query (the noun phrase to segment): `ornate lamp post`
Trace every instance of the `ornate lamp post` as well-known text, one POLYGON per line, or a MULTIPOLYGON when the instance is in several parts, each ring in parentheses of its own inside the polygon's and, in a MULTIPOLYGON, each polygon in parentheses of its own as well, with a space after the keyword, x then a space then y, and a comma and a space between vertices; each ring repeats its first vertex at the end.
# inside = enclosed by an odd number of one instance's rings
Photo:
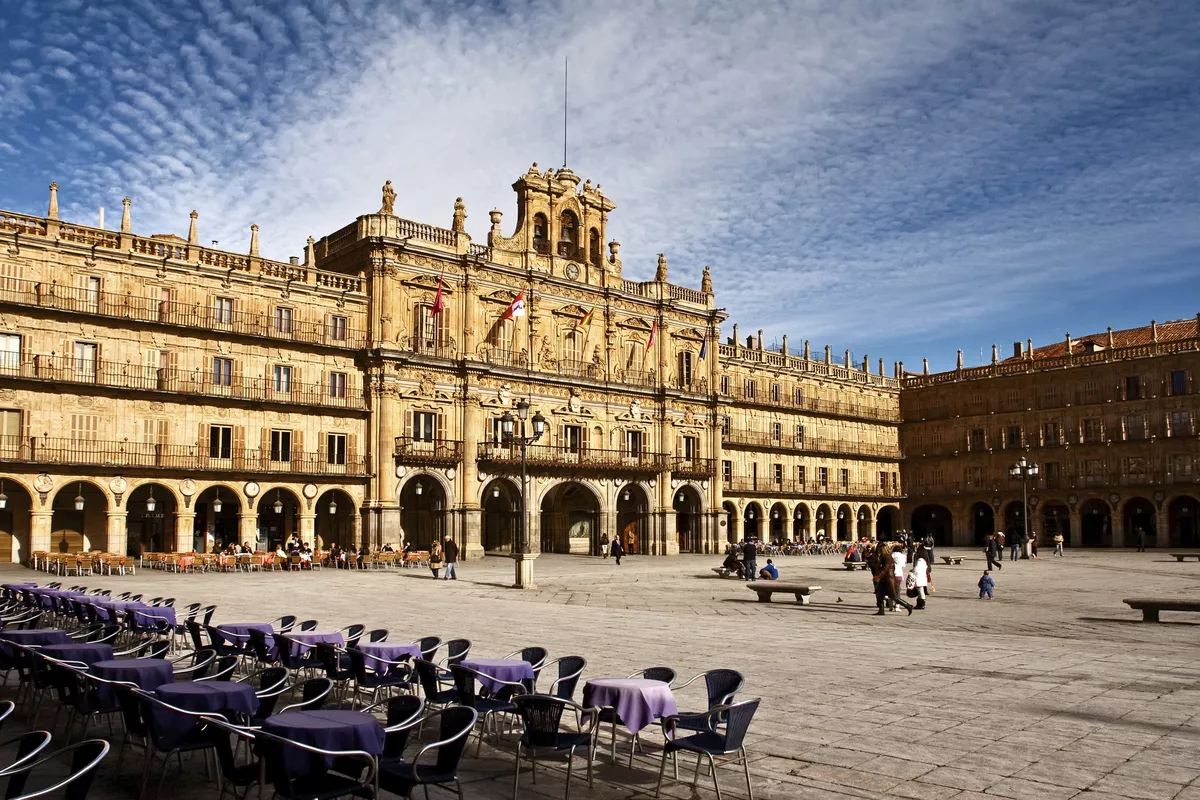
POLYGON ((1010 477, 1021 479, 1023 487, 1023 502, 1022 517, 1024 526, 1025 542, 1022 547, 1022 558, 1030 558, 1030 536, 1028 498, 1028 483, 1031 478, 1036 479, 1039 473, 1039 467, 1036 463, 1028 462, 1024 455, 1010 467, 1010 477))
POLYGON ((532 420, 532 435, 527 434, 526 422, 529 418, 530 403, 522 397, 517 404, 517 418, 520 422, 520 431, 516 430, 516 421, 510 411, 506 411, 501 418, 502 437, 506 446, 519 445, 521 455, 521 502, 522 508, 519 541, 514 544, 515 582, 513 588, 526 589, 535 588, 533 577, 533 560, 537 556, 532 550, 528 532, 527 473, 527 447, 541 438, 545 432, 546 420, 540 411, 535 413, 532 420))

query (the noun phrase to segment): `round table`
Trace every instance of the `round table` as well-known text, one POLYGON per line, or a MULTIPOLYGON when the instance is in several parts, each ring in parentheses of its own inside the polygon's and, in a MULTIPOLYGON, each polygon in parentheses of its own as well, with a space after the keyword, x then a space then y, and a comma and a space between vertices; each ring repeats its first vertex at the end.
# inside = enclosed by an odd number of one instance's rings
MULTIPOLYGON (((269 717, 263 723, 263 730, 286 739, 326 750, 361 750, 375 756, 382 754, 385 737, 383 728, 374 716, 360 711, 336 710, 305 711, 286 712, 269 717)), ((296 775, 313 771, 313 754, 294 748, 286 748, 285 755, 288 771, 296 775)), ((332 764, 332 759, 325 759, 326 769, 332 764)))
POLYGON ((144 608, 133 608, 133 614, 136 622, 140 625, 153 626, 165 621, 173 629, 177 623, 176 610, 169 606, 155 606, 144 608))
POLYGON ((102 643, 88 643, 75 642, 67 644, 52 644, 41 647, 38 652, 43 655, 60 660, 84 663, 90 666, 101 661, 113 660, 114 650, 112 644, 102 643))
POLYGON ((356 648, 365 655, 364 661, 366 666, 382 676, 387 674, 392 665, 382 662, 376 659, 384 659, 388 661, 400 661, 405 655, 415 660, 421 658, 421 652, 418 644, 410 643, 397 643, 377 642, 375 643, 360 643, 356 648))
POLYGON ((165 684, 174 683, 174 676, 171 662, 164 659, 155 659, 128 658, 102 661, 92 664, 90 671, 98 677, 105 680, 131 683, 145 691, 152 691, 165 684))
POLYGON ((282 642, 278 636, 282 635, 291 640, 289 653, 292 658, 297 659, 302 658, 319 643, 329 643, 344 648, 345 640, 343 635, 340 631, 326 632, 308 631, 310 632, 290 632, 283 634, 276 634, 274 639, 277 650, 282 642))
POLYGON ((589 679, 585 684, 583 694, 583 705, 587 707, 614 708, 626 728, 635 734, 659 718, 677 714, 677 707, 670 688, 666 682, 640 678, 589 679))
POLYGON ((502 659, 468 658, 461 661, 461 665, 474 670, 480 674, 477 679, 481 686, 494 694, 510 687, 491 678, 509 682, 533 682, 536 678, 534 670, 528 662, 518 659, 502 659))
POLYGON ((55 644, 68 644, 72 641, 65 631, 54 629, 37 629, 35 630, 12 630, 0 631, 0 645, 11 658, 17 651, 13 648, 9 647, 5 644, 9 642, 29 647, 55 644))
MULTIPOLYGON (((165 703, 187 711, 220 713, 229 711, 250 717, 258 709, 259 701, 251 684, 225 681, 201 681, 163 684, 155 690, 156 696, 165 703)), ((178 741, 188 734, 197 724, 195 718, 157 709, 156 722, 165 736, 172 741, 178 741)))

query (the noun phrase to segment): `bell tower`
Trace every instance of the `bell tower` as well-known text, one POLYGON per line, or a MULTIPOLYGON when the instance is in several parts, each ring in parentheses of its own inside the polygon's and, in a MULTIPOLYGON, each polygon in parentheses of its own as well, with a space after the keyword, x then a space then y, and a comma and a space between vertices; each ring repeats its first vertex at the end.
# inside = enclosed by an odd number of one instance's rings
POLYGON ((608 215, 616 206, 589 180, 580 183, 580 178, 567 167, 541 172, 536 162, 512 185, 517 197, 517 221, 514 233, 506 238, 501 231, 502 212, 494 210, 490 213, 491 221, 488 242, 497 261, 522 266, 599 285, 612 266, 604 254, 608 215))

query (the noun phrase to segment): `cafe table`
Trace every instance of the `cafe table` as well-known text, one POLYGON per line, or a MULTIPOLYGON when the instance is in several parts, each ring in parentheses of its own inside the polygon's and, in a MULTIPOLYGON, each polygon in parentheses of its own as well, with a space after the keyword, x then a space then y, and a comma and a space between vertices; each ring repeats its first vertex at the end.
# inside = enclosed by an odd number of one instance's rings
MULTIPOLYGON (((187 711, 201 713, 217 713, 230 712, 250 718, 258 709, 259 701, 251 684, 223 681, 194 681, 190 682, 169 683, 159 686, 155 691, 155 696, 165 704, 187 711)), ((167 741, 180 741, 195 727, 196 718, 156 708, 156 720, 167 741)))
POLYGON ((284 642, 280 637, 285 636, 290 640, 289 647, 289 654, 292 659, 304 658, 308 651, 321 643, 333 644, 339 647, 344 647, 345 639, 341 631, 332 631, 320 632, 316 631, 300 632, 294 631, 282 634, 276 634, 274 639, 277 650, 284 642))
POLYGON ((7 646, 7 642, 28 647, 37 647, 54 644, 68 644, 72 641, 66 632, 58 629, 35 629, 33 630, 8 630, 0 631, 0 646, 8 656, 12 657, 17 652, 14 648, 7 646))
POLYGON ((502 659, 468 658, 461 661, 461 665, 480 673, 478 680, 481 686, 494 694, 511 687, 497 681, 513 683, 522 682, 529 688, 537 677, 530 663, 520 659, 502 659))
POLYGON ((91 665, 91 672, 103 680, 131 683, 145 691, 152 691, 165 684, 174 683, 173 665, 170 661, 163 659, 139 658, 123 658, 121 659, 100 661, 91 665))
POLYGON ((377 642, 375 643, 361 643, 356 647, 364 656, 364 664, 381 676, 387 674, 391 664, 385 663, 387 661, 400 661, 405 655, 414 660, 422 657, 419 645, 414 643, 399 643, 377 642))
MULTIPOLYGON (((343 710, 299 710, 274 715, 264 720, 262 728, 267 733, 324 750, 336 751, 361 750, 377 758, 383 751, 385 736, 383 727, 373 715, 359 711, 343 710)), ((295 748, 287 748, 285 752, 289 772, 296 774, 318 771, 313 764, 315 755, 295 748)), ((326 770, 332 763, 331 759, 324 759, 326 770)))
POLYGON ((666 682, 641 678, 605 678, 586 681, 583 693, 583 706, 589 707, 611 708, 615 710, 622 725, 635 734, 660 718, 677 714, 677 706, 670 688, 666 682))
POLYGON ((114 647, 107 643, 95 643, 73 642, 66 644, 52 644, 41 647, 38 652, 43 655, 62 661, 69 661, 92 665, 101 661, 113 660, 114 647))

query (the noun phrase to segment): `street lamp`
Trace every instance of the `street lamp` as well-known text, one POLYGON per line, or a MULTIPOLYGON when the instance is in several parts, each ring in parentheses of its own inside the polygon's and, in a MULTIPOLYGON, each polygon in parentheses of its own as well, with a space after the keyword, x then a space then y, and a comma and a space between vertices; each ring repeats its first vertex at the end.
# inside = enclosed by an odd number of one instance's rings
POLYGON ((76 511, 80 511, 84 510, 85 500, 81 492, 81 483, 80 483, 77 490, 77 495, 74 499, 74 507, 76 511))
POLYGON ((337 513, 337 506, 335 498, 331 497, 330 501, 328 505, 328 513, 332 515, 337 513))
POLYGON ((283 505, 280 498, 279 494, 279 490, 277 490, 276 500, 272 507, 276 514, 281 514, 283 509, 283 505))
POLYGON ((156 501, 153 496, 153 492, 151 487, 150 491, 149 496, 146 502, 146 508, 147 512, 154 512, 156 509, 156 501))
POLYGON ((501 429, 503 440, 506 445, 519 445, 521 457, 521 495, 522 515, 519 544, 514 547, 515 580, 513 588, 530 589, 535 588, 533 580, 533 555, 528 533, 527 470, 527 448, 545 434, 546 420, 539 410, 532 418, 532 434, 528 433, 527 424, 529 420, 530 402, 522 397, 516 404, 516 420, 510 410, 501 415, 501 429), (516 427, 517 418, 520 422, 519 433, 516 427))
POLYGON ((1023 504, 1021 513, 1024 530, 1025 543, 1022 549, 1022 558, 1029 558, 1029 542, 1030 538, 1029 521, 1029 515, 1026 511, 1028 507, 1028 483, 1031 478, 1035 480, 1039 473, 1039 467, 1036 463, 1028 462, 1024 455, 1010 467, 1010 476, 1014 479, 1021 479, 1023 488, 1023 504))
POLYGON ((214 513, 220 513, 222 509, 222 502, 219 493, 219 489, 217 489, 215 493, 215 497, 212 504, 212 508, 214 513))
POLYGON ((0 480, 0 509, 4 509, 7 505, 8 497, 3 491, 3 482, 4 481, 0 480))

